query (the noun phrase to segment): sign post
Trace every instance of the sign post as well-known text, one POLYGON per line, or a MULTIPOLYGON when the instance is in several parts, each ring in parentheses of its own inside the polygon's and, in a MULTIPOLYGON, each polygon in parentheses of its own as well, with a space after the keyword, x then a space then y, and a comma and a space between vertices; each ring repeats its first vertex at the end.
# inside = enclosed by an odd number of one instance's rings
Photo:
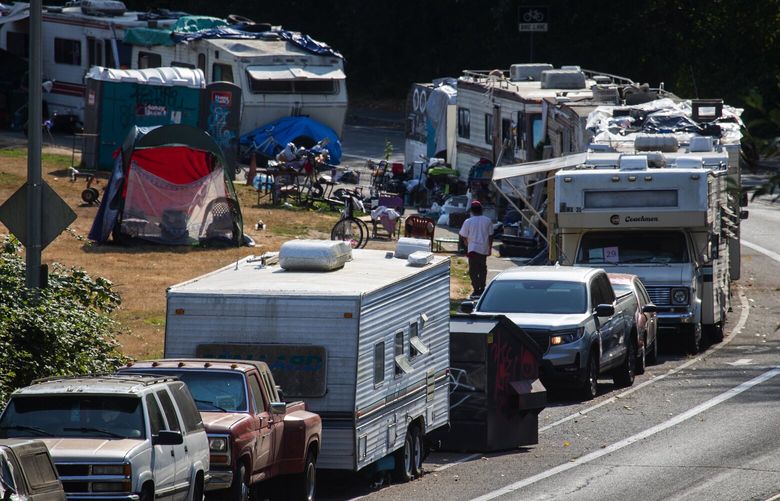
POLYGON ((41 148, 42 136, 42 0, 30 0, 29 43, 28 118, 28 172, 26 185, 27 189, 28 242, 26 246, 26 284, 28 288, 41 288, 41 255, 42 251, 41 238, 42 200, 41 148))
POLYGON ((518 26, 519 32, 529 32, 529 63, 533 62, 533 34, 536 32, 548 32, 548 20, 549 8, 546 6, 520 6, 518 10, 518 26))

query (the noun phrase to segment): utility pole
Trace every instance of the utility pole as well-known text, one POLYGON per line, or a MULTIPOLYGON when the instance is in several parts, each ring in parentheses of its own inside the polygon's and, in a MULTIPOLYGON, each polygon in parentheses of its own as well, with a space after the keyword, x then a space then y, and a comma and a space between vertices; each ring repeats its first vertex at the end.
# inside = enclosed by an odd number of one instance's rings
POLYGON ((28 288, 40 288, 41 284, 42 224, 42 180, 41 157, 42 133, 42 0, 30 0, 29 44, 28 103, 28 171, 26 187, 27 191, 27 197, 28 245, 26 245, 26 284, 28 288))

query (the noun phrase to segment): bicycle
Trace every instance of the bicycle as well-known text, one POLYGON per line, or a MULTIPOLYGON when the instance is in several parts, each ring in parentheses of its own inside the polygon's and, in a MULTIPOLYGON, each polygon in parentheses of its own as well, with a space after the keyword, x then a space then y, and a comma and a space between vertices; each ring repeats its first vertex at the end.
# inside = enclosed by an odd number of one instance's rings
POLYGON ((348 242, 352 248, 364 248, 369 238, 369 231, 367 223, 355 217, 353 213, 356 206, 364 213, 364 207, 357 193, 353 192, 348 192, 344 194, 344 209, 341 214, 341 218, 336 222, 331 231, 331 240, 338 240, 348 242))

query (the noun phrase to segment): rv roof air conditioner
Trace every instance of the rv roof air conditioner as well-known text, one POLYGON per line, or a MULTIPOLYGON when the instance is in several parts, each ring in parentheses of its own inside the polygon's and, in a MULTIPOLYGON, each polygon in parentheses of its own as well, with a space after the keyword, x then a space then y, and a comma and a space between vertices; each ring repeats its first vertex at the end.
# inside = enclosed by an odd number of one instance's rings
POLYGON ((695 136, 691 137, 688 151, 691 152, 709 152, 713 151, 713 141, 711 137, 695 136))
POLYGON ((83 14, 97 16, 121 16, 128 10, 123 2, 116 0, 81 0, 76 4, 80 7, 83 14))
POLYGON ((607 85, 613 83, 611 78, 605 75, 595 75, 591 78, 596 84, 603 85, 607 85))
POLYGON ((675 152, 679 150, 679 144, 677 138, 673 135, 669 134, 638 134, 635 139, 634 144, 635 151, 648 151, 675 152))
POLYGON ((553 66, 550 64, 512 64, 510 67, 510 81, 541 81, 542 72, 548 70, 552 70, 553 66))
POLYGON ((562 70, 581 71, 582 71, 581 67, 578 65, 563 65, 559 68, 562 70))
POLYGON ((583 72, 574 70, 564 70, 547 70, 542 72, 541 79, 541 89, 582 89, 586 88, 586 79, 583 72))
POLYGON ((621 155, 619 159, 619 170, 624 171, 632 171, 647 170, 648 166, 648 159, 646 155, 621 155))

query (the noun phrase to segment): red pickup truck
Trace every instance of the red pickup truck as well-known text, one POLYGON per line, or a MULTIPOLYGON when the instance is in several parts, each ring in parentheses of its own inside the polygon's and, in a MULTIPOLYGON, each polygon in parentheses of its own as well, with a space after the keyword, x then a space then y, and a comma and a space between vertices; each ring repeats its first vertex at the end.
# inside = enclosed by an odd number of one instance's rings
POLYGON ((187 384, 200 411, 209 438, 210 458, 210 480, 206 487, 208 497, 216 497, 228 500, 248 500, 252 491, 261 489, 261 482, 282 475, 289 475, 291 481, 280 483, 283 499, 314 500, 316 481, 316 460, 319 449, 322 425, 319 415, 307 411, 303 402, 284 403, 270 371, 265 362, 200 359, 166 359, 131 363, 120 369, 119 373, 139 373, 176 376, 187 384))

